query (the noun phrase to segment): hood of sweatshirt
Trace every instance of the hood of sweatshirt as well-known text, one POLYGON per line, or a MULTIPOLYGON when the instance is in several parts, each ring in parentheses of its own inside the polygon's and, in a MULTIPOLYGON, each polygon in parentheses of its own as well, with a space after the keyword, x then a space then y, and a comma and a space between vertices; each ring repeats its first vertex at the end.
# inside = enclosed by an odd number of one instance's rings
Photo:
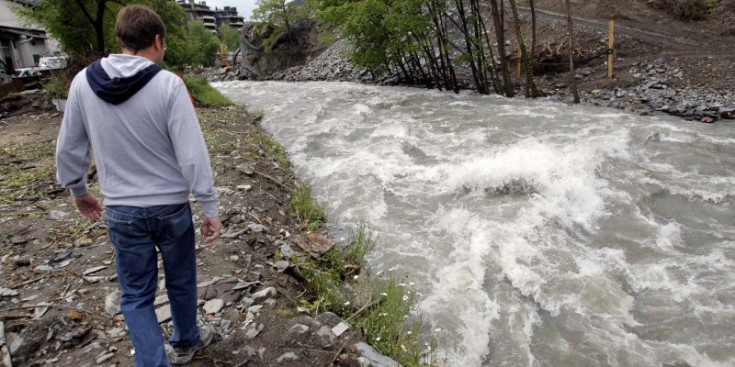
POLYGON ((162 68, 149 60, 139 56, 119 54, 113 54, 108 57, 96 61, 87 67, 86 72, 87 80, 91 88, 98 97, 109 103, 117 105, 125 101, 134 95, 148 83, 162 68))

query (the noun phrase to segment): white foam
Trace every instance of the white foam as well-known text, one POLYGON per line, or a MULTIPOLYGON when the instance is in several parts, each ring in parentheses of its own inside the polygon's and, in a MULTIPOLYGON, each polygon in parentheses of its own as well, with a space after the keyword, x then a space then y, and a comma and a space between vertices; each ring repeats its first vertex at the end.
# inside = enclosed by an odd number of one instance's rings
POLYGON ((647 366, 683 362, 699 366, 729 365, 735 358, 727 343, 735 343, 732 337, 714 338, 703 331, 735 322, 729 301, 735 301, 731 272, 735 242, 732 222, 723 222, 735 192, 735 180, 728 170, 735 130, 725 125, 706 127, 592 108, 463 93, 459 95, 405 88, 384 88, 344 83, 269 83, 222 84, 227 94, 267 109, 264 124, 286 147, 300 176, 313 182, 316 197, 326 200, 335 221, 355 222, 366 218, 379 228, 384 242, 370 258, 377 272, 391 268, 421 279, 420 311, 432 328, 440 328, 441 354, 447 356, 449 365, 476 367, 486 363, 499 366, 534 365, 575 365, 647 366), (684 202, 679 195, 692 202, 692 213, 675 218, 661 217, 671 210, 684 202), (652 339, 637 335, 664 329, 652 339))

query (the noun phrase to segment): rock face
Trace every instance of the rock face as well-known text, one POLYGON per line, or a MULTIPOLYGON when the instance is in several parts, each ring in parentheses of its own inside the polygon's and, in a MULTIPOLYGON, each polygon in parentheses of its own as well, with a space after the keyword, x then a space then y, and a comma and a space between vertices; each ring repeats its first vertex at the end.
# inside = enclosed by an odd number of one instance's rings
POLYGON ((280 31, 270 25, 263 25, 252 22, 248 22, 243 25, 240 49, 242 61, 240 65, 240 79, 261 79, 275 73, 308 63, 311 59, 322 52, 326 48, 317 40, 316 23, 313 19, 305 19, 292 24, 290 35, 286 30, 280 31))

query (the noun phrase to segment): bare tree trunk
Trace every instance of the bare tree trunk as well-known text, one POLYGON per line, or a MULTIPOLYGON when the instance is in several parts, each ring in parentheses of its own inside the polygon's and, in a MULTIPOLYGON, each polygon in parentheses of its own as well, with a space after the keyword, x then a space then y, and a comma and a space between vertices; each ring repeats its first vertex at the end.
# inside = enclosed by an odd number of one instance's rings
POLYGON ((574 65, 573 54, 574 50, 573 31, 572 18, 571 13, 570 0, 566 0, 567 19, 569 34, 569 52, 570 74, 570 80, 573 94, 574 98, 574 103, 580 103, 580 99, 578 90, 576 82, 575 70, 574 65))
POLYGON ((478 11, 479 22, 482 28, 482 32, 484 36, 488 51, 489 54, 491 75, 493 87, 497 95, 498 94, 502 94, 501 85, 500 79, 497 70, 497 66, 494 58, 494 54, 492 48, 492 44, 490 41, 489 34, 485 23, 478 11))
POLYGON ((535 57, 536 56, 537 28, 536 16, 535 9, 534 0, 529 0, 530 7, 531 11, 532 27, 531 52, 530 50, 531 62, 531 66, 533 70, 535 57))
POLYGON ((539 94, 533 78, 533 71, 528 53, 526 47, 521 28, 521 25, 515 0, 509 0, 514 19, 517 39, 521 50, 521 58, 525 71, 526 78, 525 93, 526 97, 537 97, 539 94))
MULTIPOLYGON (((531 55, 530 59, 531 65, 531 70, 534 70, 535 68, 534 64, 536 63, 536 8, 534 4, 533 5, 533 0, 528 0, 529 4, 531 7, 531 55)), ((533 96, 535 98, 541 95, 537 87, 533 96)))
MULTIPOLYGON (((503 19, 498 4, 498 0, 489 0, 491 7, 492 16, 498 45, 498 50, 500 58, 500 63, 505 93, 506 97, 513 97, 515 93, 512 81, 510 77, 510 72, 508 68, 508 62, 506 56, 505 45, 504 28, 503 19)), ((500 4, 502 6, 502 0, 500 4)))
POLYGON ((456 9, 461 23, 459 28, 463 34, 465 43, 465 53, 468 55, 467 60, 470 66, 472 72, 474 83, 479 94, 489 94, 489 90, 481 75, 480 65, 477 65, 477 60, 475 57, 475 46, 472 40, 472 34, 468 26, 469 17, 467 16, 463 0, 455 0, 456 9))
POLYGON ((94 28, 95 34, 95 43, 93 47, 94 53, 97 56, 105 56, 106 52, 105 47, 104 22, 104 12, 106 8, 106 4, 107 0, 97 0, 94 2, 97 6, 95 10, 95 18, 90 13, 90 11, 81 0, 75 0, 79 8, 94 28))

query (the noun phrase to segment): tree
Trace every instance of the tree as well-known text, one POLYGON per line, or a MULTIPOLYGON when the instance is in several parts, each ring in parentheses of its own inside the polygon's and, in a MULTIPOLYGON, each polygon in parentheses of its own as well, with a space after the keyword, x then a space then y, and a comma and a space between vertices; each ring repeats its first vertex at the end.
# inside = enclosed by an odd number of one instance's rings
POLYGON ((199 21, 192 21, 187 26, 187 40, 184 53, 182 59, 188 64, 194 66, 202 65, 203 66, 213 66, 215 63, 220 44, 216 36, 199 21))
POLYGON ((240 32, 236 29, 226 24, 220 26, 218 31, 221 42, 227 46, 229 50, 234 50, 239 47, 240 39, 240 32))
POLYGON ((290 38, 292 37, 292 23, 296 17, 297 8, 293 1, 288 4, 286 0, 257 0, 258 7, 253 11, 253 18, 257 20, 269 23, 278 26, 284 26, 290 38))
POLYGON ((506 56, 504 28, 503 11, 502 7, 503 1, 500 1, 500 10, 498 4, 498 0, 490 0, 491 10, 496 36, 496 40, 498 47, 503 84, 505 96, 509 97, 513 97, 515 93, 514 87, 511 80, 506 56))
POLYGON ((532 61, 526 49, 525 41, 522 34, 521 25, 515 1, 511 0, 510 4, 514 20, 517 38, 521 52, 521 59, 523 63, 526 77, 525 93, 526 97, 538 97, 539 93, 533 78, 533 70, 532 61))
POLYGON ((185 19, 185 14, 182 8, 173 2, 164 0, 39 0, 35 6, 25 7, 14 7, 13 11, 24 19, 42 25, 54 38, 58 40, 63 50, 76 62, 81 65, 85 65, 95 59, 115 51, 119 50, 114 34, 114 24, 117 13, 123 6, 134 3, 141 3, 150 7, 160 15, 167 29, 168 39, 184 36, 182 25, 185 19))

